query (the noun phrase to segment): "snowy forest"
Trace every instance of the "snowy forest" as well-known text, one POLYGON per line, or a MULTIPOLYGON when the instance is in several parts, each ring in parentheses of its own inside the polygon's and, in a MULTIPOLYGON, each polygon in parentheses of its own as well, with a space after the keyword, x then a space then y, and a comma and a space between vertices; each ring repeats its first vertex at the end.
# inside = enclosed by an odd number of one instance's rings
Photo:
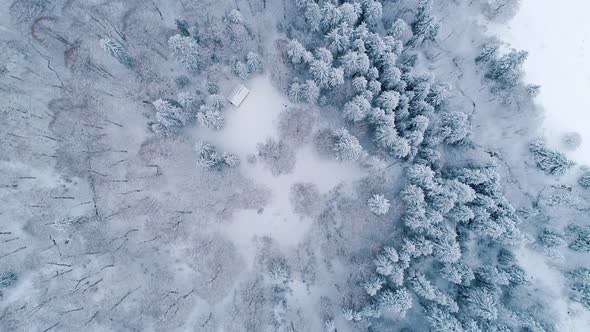
POLYGON ((519 0, 5 0, 0 5, 0 331, 270 331, 529 332, 587 331, 590 321, 590 168, 567 157, 580 146, 582 136, 572 131, 553 144, 539 131, 544 112, 534 101, 543 87, 525 80, 523 68, 527 55, 487 31, 488 24, 503 24, 518 11, 519 0), (231 99, 237 85, 250 92, 240 104, 231 99))

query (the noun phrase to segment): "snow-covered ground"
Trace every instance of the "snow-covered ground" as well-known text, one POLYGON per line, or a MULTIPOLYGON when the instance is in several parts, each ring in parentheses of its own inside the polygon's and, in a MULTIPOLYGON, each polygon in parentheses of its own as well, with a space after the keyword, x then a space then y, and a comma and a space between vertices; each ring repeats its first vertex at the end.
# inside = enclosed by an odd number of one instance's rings
POLYGON ((253 164, 247 162, 248 156, 257 154, 257 143, 262 143, 268 138, 278 139, 277 125, 279 114, 292 104, 271 83, 267 76, 259 76, 244 84, 250 89, 250 93, 239 108, 230 107, 226 112, 226 123, 222 131, 215 132, 211 131, 204 133, 205 138, 221 148, 221 150, 238 154, 242 162, 241 171, 245 176, 263 185, 271 191, 271 202, 260 211, 252 210, 242 210, 235 213, 232 224, 225 230, 234 243, 239 246, 240 251, 252 260, 254 254, 253 237, 269 235, 285 246, 296 245, 303 237, 312 220, 294 214, 289 197, 291 185, 302 182, 314 183, 323 195, 342 182, 350 182, 360 179, 366 174, 358 165, 351 163, 344 163, 320 157, 310 142, 296 151, 295 167, 291 173, 274 176, 268 168, 260 161, 253 164))
POLYGON ((547 111, 543 131, 552 144, 556 144, 563 133, 573 131, 580 133, 583 140, 582 145, 577 151, 571 152, 570 157, 583 164, 590 165, 590 100, 588 96, 590 92, 590 22, 587 18, 587 14, 590 9, 590 1, 584 0, 522 0, 522 5, 517 15, 507 25, 492 27, 492 31, 498 34, 501 39, 510 43, 513 47, 529 51, 529 56, 525 65, 526 81, 543 86, 537 101, 547 111))
MULTIPOLYGON (((585 0, 566 0, 562 1, 542 0, 522 0, 522 5, 517 15, 506 25, 492 26, 490 30, 513 47, 519 49, 524 49, 530 53, 525 65, 525 78, 529 83, 538 84, 542 86, 537 102, 546 112, 542 132, 553 146, 561 148, 560 139, 564 133, 575 131, 582 136, 582 145, 574 152, 563 151, 580 164, 590 165, 590 99, 588 95, 590 91, 590 22, 586 17, 590 6, 590 2, 585 0)), ((560 321, 559 326, 560 331, 585 331, 590 325, 590 315, 579 304, 563 301, 567 296, 567 290, 561 286, 566 284, 562 275, 554 271, 546 259, 527 250, 519 252, 519 260, 526 270, 534 276, 539 284, 554 297, 553 308, 560 321)))

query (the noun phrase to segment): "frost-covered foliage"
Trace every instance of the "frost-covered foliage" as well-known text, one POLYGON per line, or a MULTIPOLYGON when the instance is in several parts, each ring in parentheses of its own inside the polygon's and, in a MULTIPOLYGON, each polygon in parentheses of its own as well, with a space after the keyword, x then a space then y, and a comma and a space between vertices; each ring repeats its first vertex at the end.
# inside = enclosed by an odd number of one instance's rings
POLYGON ((582 252, 590 252, 590 227, 586 227, 574 225, 570 225, 568 228, 569 237, 572 239, 571 243, 569 244, 569 248, 575 251, 582 252))
POLYGON ((572 296, 586 307, 590 309, 590 269, 586 268, 579 268, 570 272, 569 275, 570 287, 573 292, 572 296))
POLYGON ((347 129, 341 128, 334 131, 332 135, 333 135, 334 144, 333 148, 335 155, 335 159, 343 161, 355 161, 359 159, 363 154, 363 150, 357 138, 349 133, 347 129))
MULTIPOLYGON (((431 0, 151 1, 145 6, 132 1, 20 1, 7 5, 0 44, 0 174, 0 331, 132 330, 193 331, 558 331, 563 317, 572 320, 590 306, 589 273, 584 263, 590 250, 590 229, 587 224, 589 176, 587 169, 578 169, 562 154, 531 138, 538 115, 532 101, 540 87, 523 83, 522 65, 528 55, 487 37, 480 20, 500 21, 513 13, 519 0, 435 1, 431 0), (257 104, 227 111, 225 94, 236 81, 245 81, 257 104), (285 97, 263 85, 268 78, 285 97)), ((561 142, 574 147, 576 137, 561 142)))
POLYGON ((199 46, 196 40, 190 37, 178 34, 169 38, 168 42, 168 46, 176 59, 184 65, 189 71, 194 72, 198 72, 200 68, 199 46))
POLYGON ((417 44, 421 44, 427 41, 434 41, 438 34, 439 28, 436 18, 432 15, 432 0, 420 0, 417 11, 415 20, 412 24, 412 28, 413 36, 411 43, 415 45, 417 44))
POLYGON ((533 159, 538 168, 539 168, 549 175, 562 175, 575 164, 575 163, 567 158, 564 154, 549 148, 541 141, 534 141, 529 145, 529 149, 533 156, 533 159))
POLYGON ((114 58, 119 62, 125 66, 129 67, 133 66, 133 58, 129 54, 125 47, 118 42, 113 40, 109 38, 100 38, 100 44, 104 51, 114 58))
POLYGON ((236 167, 240 164, 240 160, 238 156, 231 153, 222 152, 218 152, 215 146, 207 142, 202 141, 195 144, 195 150, 198 156, 197 163, 198 166, 206 170, 220 169, 224 167, 236 167))
POLYGON ((191 118, 191 112, 183 108, 177 101, 166 99, 158 99, 152 103, 156 111, 155 118, 156 122, 151 124, 150 127, 153 132, 159 134, 164 135, 172 131, 175 131, 181 128, 189 122, 191 118))
POLYGON ((383 195, 379 194, 375 194, 369 199, 367 203, 369 207, 370 210, 377 215, 381 215, 386 214, 389 210, 390 206, 390 202, 383 195))
POLYGON ((579 185, 586 189, 590 188, 590 171, 586 171, 579 177, 578 181, 579 185))
POLYGON ((207 128, 218 130, 223 127, 225 122, 225 118, 222 112, 226 106, 226 101, 224 97, 217 94, 212 94, 207 102, 201 105, 196 113, 196 118, 199 124, 207 128))
POLYGON ((444 137, 444 141, 449 144, 458 144, 466 142, 471 132, 470 127, 469 119, 467 114, 459 112, 450 112, 443 115, 442 119, 441 132, 442 137, 444 137))
MULTIPOLYGON (((491 326, 503 326, 507 329, 532 328, 552 330, 542 316, 522 320, 529 312, 527 306, 507 300, 518 289, 525 289, 529 284, 523 269, 513 260, 500 262, 488 257, 523 244, 526 237, 522 230, 523 216, 506 195, 503 186, 516 180, 502 166, 481 161, 466 162, 441 159, 444 146, 460 149, 481 149, 472 131, 478 105, 486 101, 471 101, 471 112, 453 109, 451 98, 470 99, 457 82, 440 82, 434 73, 423 73, 418 70, 439 61, 438 34, 443 28, 438 18, 443 12, 452 16, 446 7, 432 1, 418 1, 407 7, 405 3, 387 4, 368 1, 336 3, 328 2, 318 7, 314 1, 297 1, 298 10, 316 17, 305 21, 293 20, 295 28, 290 31, 285 61, 290 64, 295 77, 288 92, 292 101, 304 101, 302 83, 312 78, 320 89, 320 105, 336 106, 349 128, 354 128, 355 138, 348 136, 352 129, 341 129, 333 133, 347 139, 336 145, 337 159, 357 159, 374 153, 406 162, 404 179, 408 182, 398 195, 404 209, 400 217, 404 227, 388 225, 395 230, 392 238, 381 237, 385 248, 369 261, 373 269, 361 268, 348 284, 362 286, 363 293, 350 290, 343 305, 344 318, 358 323, 366 321, 367 326, 386 326, 393 313, 400 319, 407 315, 414 295, 421 299, 422 314, 433 330, 445 331, 486 330, 491 326), (331 67, 344 70, 344 81, 336 94, 329 82, 331 67), (411 17, 390 12, 384 8, 413 10, 411 17), (360 142, 368 142, 367 138, 374 140, 361 155, 360 142)), ((473 50, 474 72, 481 73, 481 84, 489 86, 490 93, 501 97, 501 105, 517 96, 526 102, 539 88, 523 85, 522 65, 528 54, 514 50, 501 55, 499 44, 486 42, 481 50, 473 50)), ((574 165, 560 153, 534 143, 530 147, 536 166, 551 175, 561 175, 574 165)), ((546 252, 563 250, 566 246, 566 234, 557 230, 548 229, 539 233, 536 245, 546 252)), ((389 212, 390 202, 381 195, 374 195, 367 203, 372 213, 378 215, 389 212)), ((500 19, 502 4, 490 1, 474 2, 488 18, 500 19)), ((327 151, 333 135, 324 131, 315 136, 320 151, 327 151)), ((460 72, 464 67, 458 54, 449 60, 460 72)), ((505 2, 507 13, 517 2, 505 2)), ((487 152, 493 158, 500 158, 498 153, 487 152)), ((457 81, 464 79, 461 73, 457 81)), ((527 167, 524 163, 515 167, 527 167)))
POLYGON ((3 290, 11 287, 16 283, 18 279, 16 274, 13 272, 6 271, 4 272, 0 272, 0 300, 2 299, 3 295, 3 290))

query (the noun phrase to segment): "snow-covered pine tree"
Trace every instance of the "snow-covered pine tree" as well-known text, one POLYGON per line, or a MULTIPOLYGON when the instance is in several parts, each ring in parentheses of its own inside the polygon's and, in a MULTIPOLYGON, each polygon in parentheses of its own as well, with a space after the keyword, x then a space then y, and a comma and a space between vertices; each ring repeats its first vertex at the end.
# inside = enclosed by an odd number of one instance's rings
POLYGON ((558 176, 562 175, 574 165, 575 163, 567 158, 564 154, 549 148, 541 141, 538 140, 533 142, 529 146, 529 151, 533 154, 533 158, 538 168, 544 171, 548 175, 554 175, 558 176))
POLYGON ((438 34, 439 26, 435 18, 432 13, 432 0, 420 0, 416 15, 416 18, 412 25, 413 36, 410 42, 412 45, 417 46, 427 41, 434 41, 438 34))
POLYGON ((333 149, 335 153, 335 159, 343 161, 355 161, 361 158, 364 152, 357 138, 349 133, 347 129, 343 128, 339 128, 333 132, 334 141, 334 145, 333 149))
POLYGON ((173 54, 177 61, 181 62, 190 72, 195 73, 199 72, 201 68, 201 61, 199 55, 199 46, 197 42, 194 38, 178 34, 169 38, 168 43, 169 48, 173 54))
POLYGON ((386 214, 389 210, 390 205, 389 200, 386 199, 383 195, 379 194, 375 194, 369 199, 367 205, 368 203, 369 208, 374 214, 378 215, 382 215, 386 214))
POLYGON ((585 171, 580 177, 578 180, 578 184, 584 188, 586 189, 590 188, 590 171, 585 171))
POLYGON ((108 37, 100 39, 100 45, 108 54, 114 58, 120 63, 125 66, 129 68, 133 66, 134 62, 133 58, 130 55, 127 49, 123 45, 116 41, 108 37))
POLYGON ((408 310, 412 308, 413 304, 411 293, 405 288, 400 288, 392 291, 388 289, 380 293, 379 303, 382 308, 400 316, 404 318, 408 310))

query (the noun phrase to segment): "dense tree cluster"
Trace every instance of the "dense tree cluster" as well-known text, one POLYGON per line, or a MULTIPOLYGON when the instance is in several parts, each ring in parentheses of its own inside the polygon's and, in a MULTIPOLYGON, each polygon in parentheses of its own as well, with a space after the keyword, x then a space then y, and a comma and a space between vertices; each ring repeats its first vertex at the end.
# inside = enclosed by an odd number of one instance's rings
POLYGON ((289 41, 285 55, 295 71, 301 73, 290 86, 289 95, 292 101, 314 102, 321 98, 330 98, 330 104, 341 105, 343 117, 353 125, 366 125, 372 134, 375 144, 394 157, 413 159, 423 150, 426 155, 438 143, 458 144, 468 142, 470 124, 466 114, 448 111, 445 105, 449 87, 430 75, 419 74, 413 70, 411 56, 413 49, 434 40, 437 34, 438 26, 429 1, 421 1, 412 25, 398 18, 388 31, 382 20, 382 4, 377 1, 365 1, 346 3, 339 5, 327 2, 318 11, 309 9, 318 6, 314 1, 297 1, 297 7, 304 13, 312 11, 317 14, 318 27, 310 30, 316 38, 310 48, 295 38, 289 41), (444 123, 440 130, 429 128, 430 124, 440 118, 444 123), (404 42, 406 32, 413 34, 411 40, 404 42), (339 94, 332 92, 337 86, 339 94))
MULTIPOLYGON (((145 6, 126 1, 70 2, 59 7, 42 0, 17 0, 6 11, 13 23, 2 25, 8 36, 25 33, 23 40, 0 40, 0 92, 12 94, 0 100, 4 184, 0 217, 12 221, 0 228, 0 328, 7 330, 123 330, 332 331, 557 331, 551 296, 565 290, 571 301, 590 309, 590 270, 584 264, 590 251, 590 227, 587 222, 590 173, 541 141, 529 143, 531 100, 540 87, 523 83, 523 65, 528 53, 504 48, 498 40, 488 40, 468 15, 478 15, 478 19, 501 20, 515 10, 519 0, 436 1, 432 0, 154 1, 145 6), (234 151, 247 157, 248 164, 242 166, 239 155, 222 150, 230 131, 223 132, 228 101, 222 94, 228 86, 266 71, 291 102, 278 116, 278 136, 262 138, 251 151, 234 151), (541 284, 536 262, 518 260, 531 250, 564 276, 541 284), (324 180, 315 177, 318 173, 301 174, 318 165, 332 167, 324 180), (332 176, 359 174, 337 185, 332 176), (202 140, 193 146, 193 136, 219 143, 219 147, 202 140), (145 127, 146 117, 151 134, 135 128, 145 127)), ((580 144, 579 135, 567 135, 560 143, 571 151, 580 144)))
MULTIPOLYGON (((503 192, 500 173, 496 166, 487 165, 443 166, 440 150, 445 145, 459 148, 471 145, 471 116, 449 107, 448 98, 453 92, 449 85, 416 70, 421 50, 435 44, 440 29, 431 1, 419 1, 411 21, 400 18, 384 21, 381 2, 368 0, 339 3, 327 1, 319 5, 314 1, 300 0, 295 3, 306 20, 297 30, 292 30, 285 57, 296 74, 288 94, 292 101, 328 100, 328 104, 338 107, 349 127, 365 127, 375 146, 366 146, 365 159, 372 153, 382 153, 409 162, 405 174, 408 183, 399 195, 406 209, 401 218, 404 226, 373 260, 374 271, 358 276, 357 282, 364 289, 364 296, 351 291, 350 299, 343 302, 343 317, 350 321, 376 326, 392 318, 402 319, 410 312, 425 317, 435 331, 488 331, 493 325, 500 330, 526 328, 549 331, 553 328, 539 316, 532 316, 526 307, 513 301, 528 284, 526 274, 511 255, 511 248, 523 244, 526 237, 520 230, 522 219, 503 192), (303 92, 306 85, 313 85, 320 97, 307 98, 303 92), (333 80, 340 68, 344 79, 333 80), (491 253, 497 253, 498 259, 489 259, 491 253), (339 94, 332 92, 337 86, 339 94)), ((499 54, 499 43, 492 42, 484 45, 474 62, 484 70, 481 76, 489 82, 491 92, 505 100, 523 90, 530 96, 539 89, 535 86, 522 86, 522 66, 527 53, 514 50, 506 54, 499 54)), ((539 143, 531 143, 530 149, 536 165, 548 174, 561 175, 574 165, 562 155, 539 143)), ((356 160, 361 156, 359 141, 365 142, 364 137, 352 138, 347 129, 335 130, 337 159, 356 160)), ((549 251, 564 247, 566 243, 562 233, 549 229, 539 234, 538 243, 549 251)), ((369 209, 378 216, 389 212, 389 201, 379 194, 368 200, 369 209)), ((490 9, 493 3, 480 4, 490 9)))

